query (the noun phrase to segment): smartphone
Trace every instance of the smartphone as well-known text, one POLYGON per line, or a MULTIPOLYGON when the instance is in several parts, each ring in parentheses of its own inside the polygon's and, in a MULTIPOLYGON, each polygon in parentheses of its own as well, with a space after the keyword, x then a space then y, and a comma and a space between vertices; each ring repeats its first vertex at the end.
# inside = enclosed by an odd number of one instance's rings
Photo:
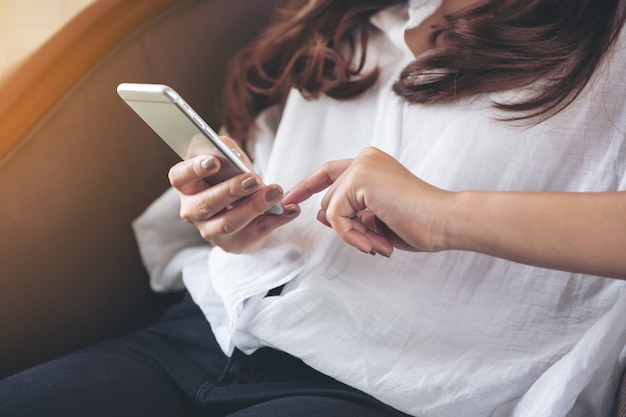
MULTIPOLYGON (((241 173, 252 172, 252 168, 239 156, 237 152, 224 143, 219 136, 183 99, 176 91, 166 85, 158 84, 122 83, 117 88, 118 94, 182 159, 188 159, 194 156, 204 154, 212 154, 220 160, 221 167, 219 172, 206 179, 207 183, 214 185, 241 173)), ((267 212, 273 214, 282 214, 284 210, 283 204, 277 204, 267 212)))

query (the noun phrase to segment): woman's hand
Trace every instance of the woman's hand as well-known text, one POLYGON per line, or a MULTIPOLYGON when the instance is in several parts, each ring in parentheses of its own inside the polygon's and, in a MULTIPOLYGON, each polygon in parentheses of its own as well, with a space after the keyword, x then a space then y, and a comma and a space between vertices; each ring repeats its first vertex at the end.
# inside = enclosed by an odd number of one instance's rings
MULTIPOLYGON (((270 232, 294 219, 300 213, 297 204, 287 204, 282 215, 267 215, 266 211, 282 200, 283 190, 276 184, 264 186, 259 176, 253 173, 241 174, 211 187, 205 180, 220 171, 220 162, 218 158, 210 155, 201 155, 181 162, 172 167, 169 172, 169 179, 172 186, 178 190, 181 201, 180 215, 183 220, 196 226, 204 239, 228 252, 239 253, 249 253, 259 249, 265 242, 270 232), (239 200, 248 197, 244 202, 239 200)), ((223 138, 229 145, 243 155, 245 154, 231 139, 223 138)))
POLYGON ((390 257, 394 247, 405 250, 420 251, 436 251, 445 248, 443 213, 453 193, 447 192, 432 186, 419 179, 392 157, 375 148, 366 148, 354 160, 343 160, 326 163, 316 172, 298 184, 285 198, 286 203, 300 203, 316 193, 329 188, 322 201, 318 217, 319 221, 334 229, 345 242, 367 253, 378 253, 390 257))
POLYGON ((318 216, 319 220, 333 228, 346 242, 366 252, 371 251, 389 255, 393 247, 418 251, 467 250, 530 265, 579 273, 626 279, 626 192, 527 192, 481 191, 448 192, 434 187, 416 177, 390 156, 373 148, 367 148, 353 160, 336 161, 325 164, 322 168, 299 184, 285 197, 284 202, 298 203, 327 188, 318 216))

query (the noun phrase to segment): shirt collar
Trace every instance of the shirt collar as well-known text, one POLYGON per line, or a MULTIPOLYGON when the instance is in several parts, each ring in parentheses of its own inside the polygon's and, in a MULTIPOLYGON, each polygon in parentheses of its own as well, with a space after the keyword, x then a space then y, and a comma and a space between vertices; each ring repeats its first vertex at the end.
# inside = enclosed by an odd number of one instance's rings
POLYGON ((404 35, 406 30, 416 27, 437 10, 440 5, 442 0, 409 0, 405 3, 393 6, 384 9, 372 16, 371 21, 372 24, 386 34, 394 45, 405 53, 413 55, 406 44, 404 35))

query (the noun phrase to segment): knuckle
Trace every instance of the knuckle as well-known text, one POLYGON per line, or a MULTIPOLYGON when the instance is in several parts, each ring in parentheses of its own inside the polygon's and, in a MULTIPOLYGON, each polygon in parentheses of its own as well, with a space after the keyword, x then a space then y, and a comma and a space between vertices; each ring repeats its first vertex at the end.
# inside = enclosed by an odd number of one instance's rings
POLYGON ((179 189, 191 181, 204 178, 205 174, 202 168, 200 161, 193 159, 195 160, 188 160, 180 162, 169 169, 168 174, 168 180, 173 187, 179 189))
POLYGON ((203 193, 198 196, 197 206, 196 206, 200 214, 205 215, 215 212, 215 202, 211 195, 207 193, 203 193))
POLYGON ((192 215, 191 217, 190 213, 185 210, 181 210, 179 215, 181 219, 187 223, 188 223, 192 224, 193 222, 192 215))
POLYGON ((243 252, 239 245, 225 244, 221 246, 221 249, 227 253, 238 254, 243 252))
POLYGON ((241 196, 239 188, 234 181, 226 181, 228 182, 224 182, 224 186, 227 193, 230 198, 238 198, 241 196))
POLYGON ((205 172, 202 166, 201 165, 201 161, 196 158, 192 162, 188 169, 189 169, 194 176, 198 178, 204 178, 205 176, 205 172))
POLYGON ((236 231, 236 225, 226 217, 222 217, 219 224, 219 229, 222 234, 230 234, 236 231))
POLYGON ((168 179, 170 183, 174 188, 178 188, 180 185, 179 177, 178 172, 177 166, 173 166, 175 167, 170 168, 168 172, 168 179))
POLYGON ((262 195, 256 195, 251 198, 247 201, 251 201, 251 209, 255 216, 262 214, 269 209, 270 205, 264 200, 262 195))
POLYGON ((200 230, 200 235, 204 240, 208 242, 213 243, 213 239, 214 237, 212 233, 205 229, 201 229, 203 230, 200 230))
POLYGON ((272 229, 268 223, 268 222, 260 220, 256 222, 255 227, 255 231, 258 236, 264 236, 270 233, 272 229))
POLYGON ((377 153, 379 151, 374 147, 370 146, 366 146, 368 147, 363 148, 361 152, 362 155, 373 155, 377 153))
POLYGON ((324 188, 333 184, 334 182, 331 172, 336 164, 333 160, 333 162, 327 162, 317 170, 314 174, 316 177, 320 177, 322 180, 324 188))
POLYGON ((184 198, 181 198, 181 202, 179 210, 179 217, 184 221, 188 223, 193 223, 194 219, 193 213, 189 208, 188 199, 184 198))

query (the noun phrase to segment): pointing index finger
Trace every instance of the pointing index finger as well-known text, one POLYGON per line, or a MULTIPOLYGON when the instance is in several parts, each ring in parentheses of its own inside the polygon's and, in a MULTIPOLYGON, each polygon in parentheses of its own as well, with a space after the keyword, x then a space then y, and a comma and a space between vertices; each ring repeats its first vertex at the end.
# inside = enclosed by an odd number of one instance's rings
POLYGON ((288 192, 283 201, 286 204, 298 204, 308 199, 313 195, 322 191, 332 185, 336 180, 346 169, 351 163, 352 159, 345 159, 328 162, 312 174, 307 177, 295 186, 288 192))

